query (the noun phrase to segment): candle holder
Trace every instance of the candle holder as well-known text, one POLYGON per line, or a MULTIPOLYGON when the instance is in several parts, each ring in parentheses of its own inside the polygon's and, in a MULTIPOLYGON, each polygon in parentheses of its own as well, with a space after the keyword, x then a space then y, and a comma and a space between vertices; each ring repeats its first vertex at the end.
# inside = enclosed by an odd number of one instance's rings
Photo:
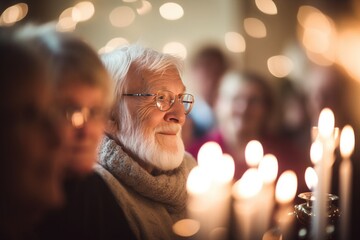
MULTIPOLYGON (((302 239, 312 239, 310 229, 311 231, 311 222, 314 220, 315 214, 313 210, 313 203, 317 200, 312 192, 305 192, 298 195, 299 198, 305 200, 305 203, 299 204, 294 206, 294 214, 299 224, 299 237, 302 239), (300 236, 302 231, 304 236, 300 236)), ((331 194, 327 194, 327 228, 326 233, 327 239, 334 239, 336 229, 334 228, 337 226, 337 222, 340 216, 340 211, 338 207, 334 203, 334 201, 338 200, 338 196, 331 194)))

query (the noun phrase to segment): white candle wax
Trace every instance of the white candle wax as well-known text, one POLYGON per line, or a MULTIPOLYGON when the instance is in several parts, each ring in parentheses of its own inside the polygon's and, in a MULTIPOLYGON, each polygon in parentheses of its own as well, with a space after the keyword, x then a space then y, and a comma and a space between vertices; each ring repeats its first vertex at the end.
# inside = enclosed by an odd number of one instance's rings
POLYGON ((275 219, 278 226, 283 236, 283 239, 291 233, 292 229, 293 220, 292 216, 287 215, 289 212, 293 212, 293 201, 295 197, 297 190, 297 184, 298 186, 296 174, 292 170, 287 170, 281 174, 278 181, 276 185, 275 196, 276 200, 279 205, 278 209, 275 215, 275 219))
POLYGON ((354 132, 351 126, 347 125, 343 129, 341 133, 340 140, 340 150, 342 158, 342 161, 340 165, 340 208, 341 212, 340 233, 341 239, 345 240, 348 239, 349 223, 350 205, 351 191, 352 181, 351 183, 352 175, 352 165, 350 157, 354 149, 355 139, 354 132))
POLYGON ((275 199, 275 181, 277 177, 278 169, 278 162, 275 156, 271 154, 266 154, 261 161, 258 168, 259 173, 262 178, 263 183, 263 187, 260 193, 259 192, 260 196, 257 200, 259 201, 258 206, 259 206, 258 217, 258 223, 257 225, 260 232, 265 232, 269 228, 274 207, 275 199))
POLYGON ((209 238, 209 234, 215 229, 221 227, 227 227, 230 211, 231 184, 234 174, 234 160, 228 155, 223 155, 220 146, 214 142, 208 142, 203 145, 200 150, 198 156, 198 161, 199 165, 190 172, 187 182, 187 190, 189 195, 188 200, 188 212, 190 217, 200 222, 201 227, 199 235, 204 239, 209 238))
POLYGON ((321 240, 325 238, 327 221, 327 208, 328 202, 327 198, 330 190, 331 176, 331 170, 332 164, 334 160, 335 140, 334 135, 334 123, 335 121, 333 113, 330 109, 326 108, 321 111, 319 118, 318 129, 318 139, 322 145, 322 156, 320 161, 316 163, 315 169, 316 169, 318 177, 318 185, 314 193, 315 197, 314 208, 314 220, 312 223, 312 234, 314 235, 314 239, 321 240))
POLYGON ((259 193, 262 187, 262 181, 257 169, 253 168, 249 168, 244 174, 233 186, 234 208, 236 226, 236 230, 235 239, 241 240, 260 239, 257 237, 263 233, 256 232, 254 227, 256 223, 255 218, 258 207, 258 201, 256 201, 259 193))

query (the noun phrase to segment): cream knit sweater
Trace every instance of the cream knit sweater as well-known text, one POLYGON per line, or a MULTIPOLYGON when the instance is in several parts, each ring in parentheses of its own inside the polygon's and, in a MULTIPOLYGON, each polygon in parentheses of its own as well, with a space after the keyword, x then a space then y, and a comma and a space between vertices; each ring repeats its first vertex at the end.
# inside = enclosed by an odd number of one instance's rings
POLYGON ((177 220, 185 217, 186 213, 186 202, 187 198, 186 189, 186 180, 190 171, 196 164, 195 159, 186 153, 182 163, 178 168, 173 171, 154 176, 145 171, 140 165, 124 152, 122 148, 113 140, 105 136, 101 143, 99 153, 99 163, 95 167, 95 171, 99 173, 112 191, 119 205, 123 210, 131 228, 138 239, 173 239, 172 226, 177 220))

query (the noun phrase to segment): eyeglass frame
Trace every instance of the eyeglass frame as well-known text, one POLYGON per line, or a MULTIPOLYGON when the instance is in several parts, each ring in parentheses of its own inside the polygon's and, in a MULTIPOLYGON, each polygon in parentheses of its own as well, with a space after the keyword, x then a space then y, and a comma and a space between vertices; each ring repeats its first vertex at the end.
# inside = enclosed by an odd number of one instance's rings
MULTIPOLYGON (((163 91, 169 92, 173 94, 179 98, 177 98, 180 102, 180 98, 185 95, 187 95, 191 96, 193 100, 192 102, 186 101, 184 102, 189 103, 191 103, 191 105, 188 111, 186 113, 186 109, 185 111, 185 115, 188 115, 191 111, 193 107, 194 101, 195 103, 195 98, 192 94, 186 93, 176 94, 171 91, 167 90, 158 90, 157 93, 153 94, 149 93, 124 93, 121 95, 126 96, 134 96, 143 97, 152 96, 156 97, 158 94, 158 92, 163 91)), ((165 112, 170 110, 173 106, 175 103, 175 99, 171 104, 170 102, 170 106, 168 109, 164 110, 160 109, 158 105, 156 103, 155 105, 159 111, 160 110, 161 112, 165 112)), ((185 101, 181 101, 182 103, 185 101)), ((155 100, 157 103, 156 99, 155 100)), ((184 108, 185 110, 185 106, 184 108)))

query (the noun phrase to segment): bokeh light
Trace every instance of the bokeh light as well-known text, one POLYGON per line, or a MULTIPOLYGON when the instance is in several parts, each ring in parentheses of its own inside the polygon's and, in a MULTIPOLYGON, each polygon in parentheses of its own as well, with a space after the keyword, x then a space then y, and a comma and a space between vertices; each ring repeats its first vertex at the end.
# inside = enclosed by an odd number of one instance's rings
POLYGON ((152 10, 152 6, 150 2, 145 0, 141 2, 142 6, 136 9, 137 13, 140 15, 144 15, 148 13, 152 10))
POLYGON ((262 12, 266 14, 273 15, 277 14, 277 8, 275 3, 271 0, 255 0, 255 3, 258 9, 262 12))
POLYGON ((160 6, 159 10, 160 14, 164 19, 169 20, 177 20, 181 18, 184 14, 184 10, 183 9, 179 4, 171 2, 169 2, 160 6))
POLYGON ((132 24, 135 19, 136 16, 132 8, 125 6, 121 6, 112 10, 109 16, 110 21, 113 26, 118 27, 126 27, 132 24))
POLYGON ((229 51, 236 53, 244 52, 246 48, 246 43, 244 37, 240 34, 236 32, 227 32, 225 35, 224 39, 226 47, 229 51))
POLYGON ((21 20, 26 17, 26 16, 28 12, 28 5, 24 3, 20 3, 13 5, 4 10, 2 14, 1 15, 0 22, 0 26, 3 25, 8 26, 20 21, 21 20))
POLYGON ((95 8, 93 4, 93 3, 86 1, 82 2, 80 2, 75 5, 72 10, 72 17, 74 21, 79 22, 86 21, 90 19, 94 14, 95 12, 95 8))
POLYGON ((185 46, 181 43, 177 42, 170 42, 166 44, 165 44, 162 50, 163 53, 166 53, 178 56, 182 58, 183 59, 185 59, 187 55, 187 51, 185 46))
POLYGON ((292 65, 294 65, 291 59, 286 56, 282 55, 276 55, 278 56, 273 56, 268 59, 267 63, 269 72, 274 76, 280 78, 282 78, 288 76, 291 72, 294 66, 292 65))
POLYGON ((260 20, 256 18, 247 18, 245 19, 244 20, 244 28, 247 34, 252 37, 257 38, 262 38, 266 37, 267 33, 266 27, 264 23, 260 20))
POLYGON ((104 47, 100 48, 98 52, 99 54, 111 52, 113 50, 119 47, 124 45, 128 45, 129 43, 129 41, 127 39, 119 37, 115 38, 114 38, 108 41, 107 43, 104 47))

